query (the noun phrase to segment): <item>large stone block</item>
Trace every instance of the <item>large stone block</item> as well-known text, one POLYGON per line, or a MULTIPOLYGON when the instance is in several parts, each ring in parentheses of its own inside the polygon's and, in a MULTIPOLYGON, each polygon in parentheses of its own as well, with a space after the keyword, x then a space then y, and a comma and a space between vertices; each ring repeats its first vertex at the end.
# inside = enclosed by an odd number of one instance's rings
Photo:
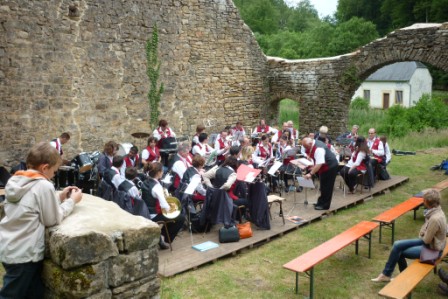
POLYGON ((83 265, 96 263, 105 260, 110 257, 116 256, 121 252, 127 252, 143 250, 156 246, 160 233, 160 229, 158 225, 151 221, 142 217, 133 215, 123 210, 116 204, 88 194, 84 194, 81 202, 75 206, 73 213, 68 217, 58 226, 51 228, 49 233, 50 237, 48 244, 50 255, 52 260, 63 268, 68 269, 74 268, 83 265))
POLYGON ((140 280, 132 283, 131 283, 112 289, 112 298, 117 299, 128 299, 126 298, 138 299, 159 298, 160 283, 160 279, 158 278, 153 279, 149 278, 144 278, 140 280))
POLYGON ((54 294, 56 298, 83 298, 99 292, 108 288, 107 281, 107 271, 108 267, 107 262, 79 267, 75 269, 65 270, 60 267, 49 260, 45 260, 42 275, 44 283, 51 290, 50 294, 54 294))

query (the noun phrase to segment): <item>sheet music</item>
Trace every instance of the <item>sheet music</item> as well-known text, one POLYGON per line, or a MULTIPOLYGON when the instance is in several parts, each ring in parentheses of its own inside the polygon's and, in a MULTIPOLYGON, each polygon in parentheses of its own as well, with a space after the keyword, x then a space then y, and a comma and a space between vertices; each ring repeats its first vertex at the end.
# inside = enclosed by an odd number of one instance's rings
POLYGON ((312 179, 306 179, 303 177, 297 177, 297 179, 300 187, 301 186, 305 188, 309 188, 314 189, 315 187, 312 179))
POLYGON ((166 184, 171 184, 172 175, 168 173, 169 174, 166 174, 163 180, 160 181, 166 184))
POLYGON ((273 175, 275 175, 275 172, 281 167, 283 163, 279 161, 275 161, 273 165, 268 172, 268 174, 273 175))
POLYGON ((258 175, 262 171, 259 169, 254 169, 244 164, 241 164, 237 170, 237 180, 248 182, 250 183, 253 182, 258 175))
POLYGON ((268 165, 273 158, 269 158, 269 159, 264 160, 260 163, 259 163, 258 167, 264 167, 268 165))
POLYGON ((195 174, 192 178, 185 191, 183 192, 186 194, 192 195, 196 189, 197 187, 201 182, 201 177, 199 174, 195 174))

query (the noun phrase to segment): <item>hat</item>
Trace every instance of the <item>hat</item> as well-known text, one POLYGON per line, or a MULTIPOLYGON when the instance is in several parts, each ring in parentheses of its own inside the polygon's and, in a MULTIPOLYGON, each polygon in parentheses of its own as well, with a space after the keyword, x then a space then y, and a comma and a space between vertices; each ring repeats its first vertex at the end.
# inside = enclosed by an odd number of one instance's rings
POLYGON ((328 133, 328 128, 325 126, 321 126, 319 130, 320 133, 324 133, 324 134, 328 133))

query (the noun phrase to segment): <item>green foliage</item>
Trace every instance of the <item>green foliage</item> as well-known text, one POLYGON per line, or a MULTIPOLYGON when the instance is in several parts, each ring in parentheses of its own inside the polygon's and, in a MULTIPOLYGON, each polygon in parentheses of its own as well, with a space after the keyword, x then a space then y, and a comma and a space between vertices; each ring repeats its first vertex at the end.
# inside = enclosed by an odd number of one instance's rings
POLYGON ((410 125, 407 116, 407 109, 399 105, 394 105, 385 111, 385 121, 377 129, 378 132, 384 132, 388 136, 398 137, 402 137, 406 135, 411 130, 410 125))
POLYGON ((161 95, 164 90, 164 86, 162 82, 159 87, 157 86, 160 72, 160 64, 158 60, 158 32, 157 25, 154 23, 152 35, 152 38, 147 40, 146 46, 147 68, 146 72, 150 82, 150 88, 147 96, 150 108, 150 125, 156 128, 160 112, 159 111, 159 106, 161 95))
POLYGON ((409 108, 408 115, 408 120, 411 125, 412 130, 420 132, 428 127, 436 129, 444 128, 448 126, 448 107, 440 99, 436 98, 431 98, 430 95, 424 94, 420 99, 413 107, 409 108))
POLYGON ((368 111, 370 108, 369 101, 365 99, 360 97, 356 97, 351 103, 350 105, 350 109, 361 110, 363 110, 368 111))
POLYGON ((298 129, 299 119, 299 105, 296 101, 289 99, 285 99, 279 102, 279 127, 282 128, 282 124, 287 121, 291 120, 294 122, 294 126, 297 130, 298 129))

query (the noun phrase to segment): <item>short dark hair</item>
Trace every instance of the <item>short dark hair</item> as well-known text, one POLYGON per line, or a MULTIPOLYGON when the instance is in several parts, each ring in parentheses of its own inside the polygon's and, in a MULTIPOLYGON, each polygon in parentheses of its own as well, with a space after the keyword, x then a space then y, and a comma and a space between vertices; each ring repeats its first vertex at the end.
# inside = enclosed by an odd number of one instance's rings
POLYGON ((123 164, 123 156, 119 155, 115 155, 113 158, 112 165, 117 168, 122 166, 123 164))
POLYGON ((133 146, 130 148, 130 152, 138 153, 138 151, 139 151, 137 146, 133 146))
POLYGON ((200 143, 201 143, 208 138, 208 135, 205 133, 200 133, 198 138, 200 143))
POLYGON ((65 132, 61 134, 60 137, 61 138, 69 140, 70 138, 70 134, 67 132, 65 132))
POLYGON ((163 167, 161 163, 159 162, 153 162, 145 165, 144 171, 152 178, 154 178, 156 174, 163 170, 163 167))
POLYGON ((226 158, 224 162, 221 166, 221 167, 228 166, 235 170, 236 171, 238 167, 238 162, 237 158, 233 156, 230 156, 226 158))
POLYGON ((158 139, 152 136, 150 137, 149 137, 147 141, 147 145, 149 146, 151 142, 153 142, 157 143, 158 140, 156 140, 158 139))
POLYGON ((129 180, 132 180, 136 178, 138 174, 138 172, 136 168, 134 167, 128 167, 130 168, 126 168, 125 174, 125 178, 129 180))
POLYGON ((169 124, 168 123, 166 120, 162 119, 159 121, 159 127, 165 127, 169 124))
POLYGON ((230 156, 238 155, 240 151, 240 147, 238 146, 232 146, 229 151, 230 156))

